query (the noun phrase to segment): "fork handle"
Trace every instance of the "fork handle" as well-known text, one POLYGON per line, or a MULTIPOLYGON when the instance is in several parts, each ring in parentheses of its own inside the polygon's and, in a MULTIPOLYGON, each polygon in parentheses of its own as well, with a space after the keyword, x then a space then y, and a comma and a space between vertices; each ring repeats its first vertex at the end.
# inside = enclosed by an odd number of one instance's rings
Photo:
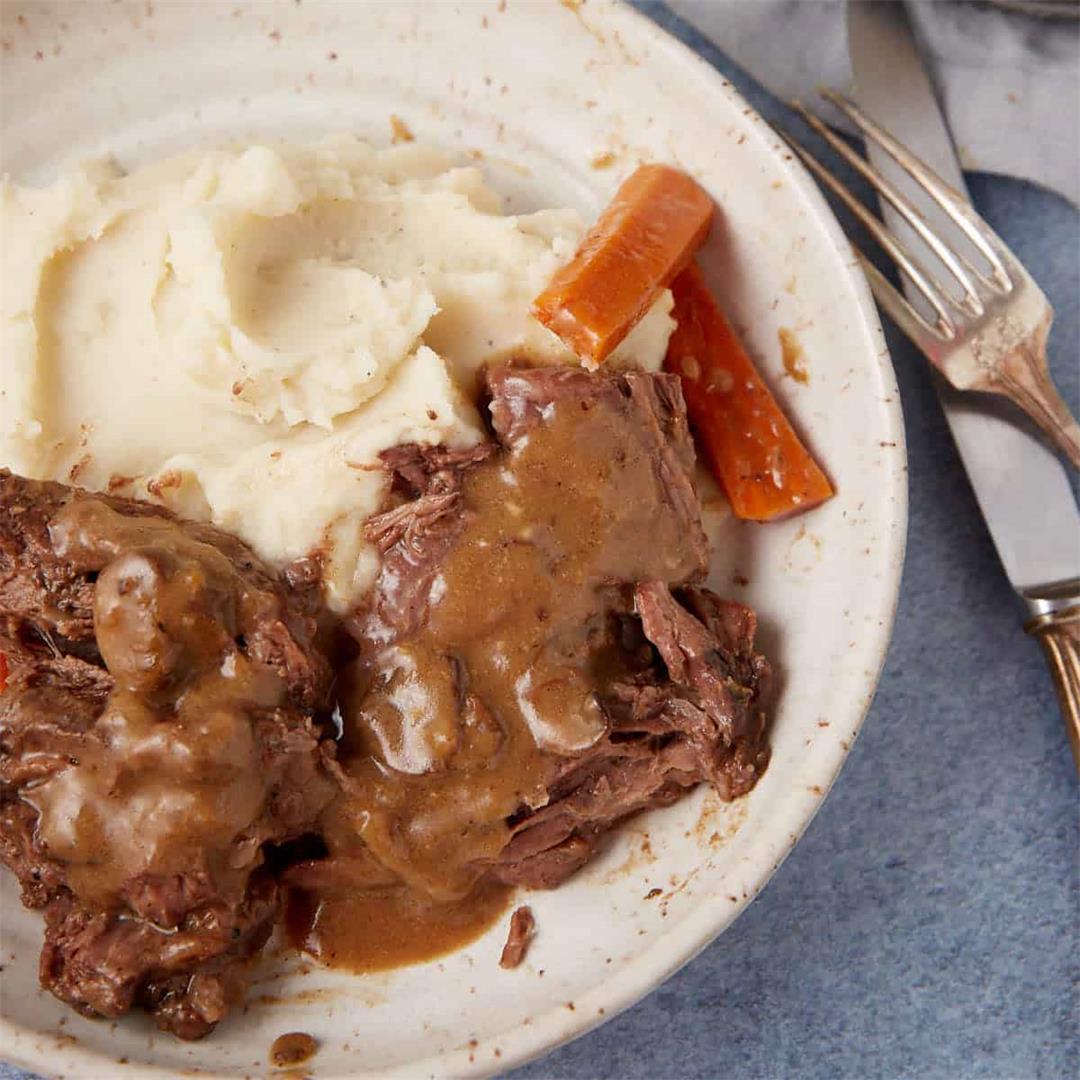
POLYGON ((1080 427, 1054 385, 1048 369, 1045 346, 1045 329, 1039 338, 1012 351, 994 374, 993 381, 998 385, 986 389, 996 389, 1011 399, 1031 417, 1057 449, 1068 459, 1075 468, 1080 469, 1080 427))
POLYGON ((1029 621, 1025 626, 1027 632, 1038 639, 1042 645, 1053 677, 1076 765, 1080 771, 1080 603, 1074 603, 1069 606, 1045 611, 1029 621))

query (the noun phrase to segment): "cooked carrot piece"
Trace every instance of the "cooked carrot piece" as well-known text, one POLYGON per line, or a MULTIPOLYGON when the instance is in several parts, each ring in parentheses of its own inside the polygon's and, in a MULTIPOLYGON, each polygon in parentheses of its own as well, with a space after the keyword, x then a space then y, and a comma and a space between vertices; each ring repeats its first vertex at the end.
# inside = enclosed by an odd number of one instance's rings
POLYGON ((0 693, 4 690, 6 686, 9 674, 9 667, 6 655, 0 652, 0 693))
POLYGON ((832 485, 797 436, 713 298, 698 266, 691 265, 671 284, 675 302, 673 314, 678 324, 669 342, 665 368, 681 376, 689 417, 705 460, 726 493, 737 517, 762 522, 818 505, 834 494, 832 485))
POLYGON ((622 185, 582 243, 573 259, 556 273, 547 288, 535 300, 531 309, 536 318, 560 337, 590 367, 603 361, 647 312, 659 294, 688 263, 707 235, 713 213, 713 201, 689 176, 669 166, 641 165, 622 185))

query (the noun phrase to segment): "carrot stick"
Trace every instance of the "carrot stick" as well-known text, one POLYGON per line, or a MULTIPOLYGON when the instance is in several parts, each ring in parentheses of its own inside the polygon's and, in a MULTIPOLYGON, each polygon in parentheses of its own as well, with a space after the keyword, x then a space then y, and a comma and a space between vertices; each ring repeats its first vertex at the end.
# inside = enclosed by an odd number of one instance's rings
POLYGON ((673 312, 678 324, 669 342, 664 368, 681 376, 689 417, 705 459, 726 493, 737 517, 761 522, 818 505, 834 494, 832 485, 794 432, 713 298, 698 266, 690 265, 671 284, 676 304, 673 312))
POLYGON ((714 209, 709 196, 687 175, 666 165, 642 165, 625 181, 592 229, 588 232, 571 262, 557 271, 547 288, 533 301, 532 314, 559 337, 589 366, 595 367, 611 353, 649 309, 661 291, 686 266, 707 235, 714 209))

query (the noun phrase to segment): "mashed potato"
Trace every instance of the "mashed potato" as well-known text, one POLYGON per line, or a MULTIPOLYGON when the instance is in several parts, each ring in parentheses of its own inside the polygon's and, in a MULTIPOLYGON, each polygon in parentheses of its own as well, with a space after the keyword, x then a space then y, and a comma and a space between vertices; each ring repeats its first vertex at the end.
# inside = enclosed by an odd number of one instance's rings
MULTIPOLYGON (((575 360, 558 339, 529 316, 529 303, 577 246, 584 224, 574 211, 556 210, 507 217, 477 168, 456 166, 440 152, 412 145, 379 151, 348 137, 323 142, 184 155, 124 175, 108 162, 92 163, 39 190, 5 182, 1 190, 3 342, 0 358, 0 463, 33 478, 49 478, 162 502, 186 516, 206 519, 243 537, 263 556, 279 565, 318 550, 324 557, 328 601, 345 608, 371 584, 378 563, 360 530, 387 493, 378 453, 405 440, 465 447, 484 437, 474 400, 478 372, 488 361, 523 353, 557 363, 575 360)), ((672 325, 666 293, 620 349, 613 361, 654 369, 660 363, 672 325)))

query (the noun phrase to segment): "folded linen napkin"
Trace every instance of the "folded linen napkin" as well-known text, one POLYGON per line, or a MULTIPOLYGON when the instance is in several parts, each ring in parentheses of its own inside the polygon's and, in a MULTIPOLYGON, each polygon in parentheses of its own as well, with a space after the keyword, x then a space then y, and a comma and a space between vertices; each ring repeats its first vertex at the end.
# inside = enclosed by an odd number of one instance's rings
MULTIPOLYGON (((1077 204, 1080 199, 1080 23, 1075 19, 1048 19, 969 0, 908 0, 907 6, 965 168, 1024 178, 1051 188, 1077 204)), ((851 85, 851 70, 847 50, 844 0, 668 0, 670 9, 712 39, 725 53, 779 97, 814 104, 819 83, 841 88, 851 85)), ((822 105, 822 113, 833 123, 838 117, 822 105)))

